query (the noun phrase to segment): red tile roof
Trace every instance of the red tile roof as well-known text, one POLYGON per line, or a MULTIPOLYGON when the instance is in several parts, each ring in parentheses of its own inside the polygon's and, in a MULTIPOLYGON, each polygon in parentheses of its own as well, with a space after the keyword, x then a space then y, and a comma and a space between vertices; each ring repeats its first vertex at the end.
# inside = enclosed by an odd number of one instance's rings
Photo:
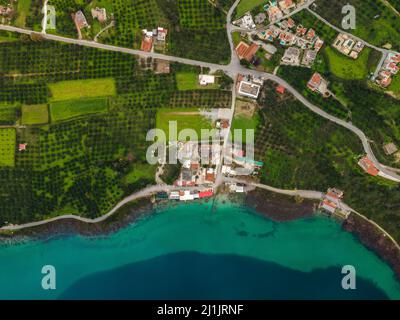
POLYGON ((284 94, 285 92, 285 87, 281 85, 279 85, 276 89, 277 92, 281 94, 284 94))
POLYGON ((211 197, 213 194, 213 190, 209 190, 205 191, 199 192, 199 198, 211 197))
POLYGON ((141 44, 141 50, 143 51, 150 52, 152 48, 152 44, 153 42, 152 38, 146 37, 144 37, 141 44))
POLYGON ((360 158, 359 164, 364 170, 366 172, 371 175, 376 176, 379 174, 379 170, 375 167, 374 163, 366 156, 361 159, 360 158))
POLYGON ((236 49, 237 54, 240 59, 244 59, 250 62, 253 58, 256 52, 258 51, 259 47, 258 45, 253 43, 250 46, 243 42, 240 42, 236 49))

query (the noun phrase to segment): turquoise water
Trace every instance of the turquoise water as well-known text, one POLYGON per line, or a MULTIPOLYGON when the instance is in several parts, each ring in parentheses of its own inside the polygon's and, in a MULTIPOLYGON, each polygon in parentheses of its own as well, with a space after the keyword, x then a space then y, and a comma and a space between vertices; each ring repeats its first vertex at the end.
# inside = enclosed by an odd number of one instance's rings
POLYGON ((198 299, 203 298, 216 299, 333 298, 400 299, 400 283, 395 280, 392 270, 373 253, 365 248, 349 233, 342 231, 339 224, 327 218, 319 217, 280 223, 269 220, 255 214, 248 209, 238 207, 231 204, 219 205, 213 211, 210 204, 197 203, 171 207, 127 227, 112 235, 93 238, 71 236, 45 241, 33 241, 22 244, 0 247, 0 299, 11 299, 107 298, 116 299, 143 298, 169 299, 177 298, 198 299), (341 269, 343 265, 353 265, 357 272, 357 289, 344 291, 341 287, 341 269), (43 265, 52 265, 56 268, 57 290, 46 291, 41 288, 41 270, 43 265))

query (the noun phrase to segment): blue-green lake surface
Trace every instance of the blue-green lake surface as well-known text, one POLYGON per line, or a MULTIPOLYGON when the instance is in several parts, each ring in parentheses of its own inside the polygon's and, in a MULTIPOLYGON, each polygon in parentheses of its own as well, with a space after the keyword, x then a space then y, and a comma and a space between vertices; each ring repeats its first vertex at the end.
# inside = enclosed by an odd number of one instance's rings
POLYGON ((219 204, 213 209, 211 203, 192 203, 192 204, 172 206, 126 227, 111 235, 89 238, 78 236, 67 236, 45 241, 31 241, 20 244, 0 246, 0 299, 258 299, 400 299, 400 285, 389 266, 368 250, 350 234, 343 231, 338 223, 328 218, 319 216, 287 222, 276 222, 255 214, 249 209, 231 204, 219 204), (343 290, 341 286, 342 275, 341 270, 343 265, 353 265, 357 272, 356 290, 343 290), (42 275, 41 270, 44 265, 53 265, 56 269, 56 290, 44 291, 41 286, 42 275))

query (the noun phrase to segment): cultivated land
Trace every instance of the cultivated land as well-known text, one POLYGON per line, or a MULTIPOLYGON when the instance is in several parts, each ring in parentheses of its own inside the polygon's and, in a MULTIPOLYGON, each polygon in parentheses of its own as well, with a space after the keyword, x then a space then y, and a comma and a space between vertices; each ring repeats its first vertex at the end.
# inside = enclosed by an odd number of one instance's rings
POLYGON ((103 98, 98 99, 85 99, 62 101, 54 102, 50 104, 51 121, 56 122, 69 119, 80 116, 85 115, 106 112, 108 109, 108 100, 103 98))
POLYGON ((15 129, 9 128, 0 128, 0 168, 3 167, 13 167, 15 163, 14 158, 15 149, 16 141, 16 134, 15 129))
POLYGON ((201 86, 199 83, 199 74, 191 72, 178 72, 176 75, 177 86, 178 90, 187 90, 208 89, 217 89, 219 85, 215 84, 210 84, 206 86, 201 86))
MULTIPOLYGON (((178 134, 181 130, 187 129, 191 129, 195 131, 199 140, 201 137, 201 129, 212 129, 210 120, 199 114, 200 109, 196 108, 163 108, 157 110, 156 119, 156 127, 164 131, 168 140, 172 138, 169 134, 169 122, 173 121, 177 121, 177 130, 178 134)), ((185 137, 181 139, 187 139, 185 137)))
MULTIPOLYGON (((125 177, 144 164, 146 145, 144 136, 148 129, 156 126, 155 117, 159 110, 173 108, 210 108, 230 106, 231 92, 216 90, 177 90, 176 73, 187 69, 173 64, 171 74, 157 75, 139 68, 135 59, 116 52, 107 52, 75 46, 55 45, 45 42, 0 45, 1 57, 7 57, 8 61, 0 61, 5 76, 3 90, 0 94, 0 101, 35 104, 48 102, 48 84, 60 81, 112 77, 116 83, 116 95, 110 98, 110 110, 106 112, 20 132, 17 138, 27 142, 33 152, 17 154, 16 163, 17 170, 0 171, 0 181, 18 181, 18 184, 7 184, 7 191, 0 186, 0 196, 5 218, 18 222, 41 219, 41 212, 49 212, 54 215, 67 210, 78 212, 85 217, 97 217, 110 209, 122 196, 132 194, 126 201, 140 194, 133 192, 155 182, 141 178, 132 184, 126 183, 125 177), (15 75, 16 71, 23 74, 18 83, 11 81, 10 74, 15 75), (16 190, 13 204, 4 195, 16 190), (27 61, 26 52, 34 56, 27 61), (32 170, 27 178, 25 168, 32 170)), ((296 101, 289 95, 277 97, 274 90, 275 84, 265 87, 267 94, 258 99, 262 108, 259 113, 260 119, 257 129, 257 156, 268 164, 263 168, 262 182, 293 189, 299 186, 324 188, 333 184, 344 189, 351 205, 382 225, 399 239, 398 228, 400 213, 397 207, 399 193, 397 184, 384 179, 367 176, 356 164, 359 155, 369 151, 365 136, 348 122, 341 122, 338 118, 349 120, 361 127, 368 137, 374 139, 371 143, 378 158, 382 159, 381 142, 390 139, 398 144, 396 121, 398 117, 398 99, 383 99, 383 93, 370 87, 367 81, 342 80, 330 71, 326 56, 312 69, 281 67, 278 76, 248 70, 251 74, 263 75, 282 84, 303 103, 296 101), (340 99, 325 99, 306 90, 306 83, 316 69, 331 81, 335 96, 340 99), (316 105, 330 113, 325 115, 316 105), (292 87, 281 79, 286 78, 292 87)), ((317 32, 327 42, 332 41, 337 33, 308 13, 301 12, 300 17, 305 16, 312 22, 317 32)), ((294 195, 321 197, 321 191, 277 190, 294 195)), ((246 70, 237 65, 233 55, 233 64, 221 68, 232 75, 246 70)), ((187 48, 183 45, 178 49, 185 49, 185 56, 205 54, 195 46, 187 48)), ((193 21, 188 17, 196 17, 198 13, 186 12, 183 24, 193 27, 193 21)), ((368 70, 373 69, 379 59, 372 53, 368 60, 368 70)), ((204 66, 202 62, 185 60, 185 63, 204 66)), ((175 40, 169 40, 169 54, 175 40)), ((174 1, 162 5, 177 6, 174 1)), ((192 31, 191 38, 200 40, 192 31)), ((148 1, 145 5, 154 5, 155 1, 148 1)), ((142 190, 158 190, 158 186, 142 190)), ((188 40, 185 45, 193 44, 188 40)), ((209 56, 203 60, 212 60, 209 56)))
POLYGON ((95 97, 106 96, 110 96, 115 95, 116 91, 115 83, 114 79, 110 78, 104 79, 89 79, 83 80, 65 81, 49 84, 49 86, 52 96, 52 100, 56 101, 63 100, 69 100, 73 99, 95 97))
POLYGON ((26 25, 26 19, 27 17, 30 13, 30 8, 32 0, 18 0, 17 12, 17 17, 15 23, 17 26, 21 27, 25 27, 26 25))
POLYGON ((21 109, 22 113, 21 122, 23 125, 46 124, 49 120, 48 108, 47 104, 42 104, 44 105, 23 105, 21 109))

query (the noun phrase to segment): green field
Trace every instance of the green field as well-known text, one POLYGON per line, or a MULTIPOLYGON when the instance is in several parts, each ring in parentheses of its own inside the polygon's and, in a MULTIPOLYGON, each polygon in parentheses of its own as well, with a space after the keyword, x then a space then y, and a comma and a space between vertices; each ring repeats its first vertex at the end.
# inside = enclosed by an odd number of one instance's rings
POLYGON ((15 162, 15 153, 16 137, 16 133, 15 129, 11 128, 6 128, 4 129, 0 129, 0 167, 3 166, 14 166, 15 162))
POLYGON ((248 11, 250 11, 256 7, 260 5, 268 3, 268 1, 266 0, 241 0, 237 7, 237 10, 236 17, 240 17, 246 13, 248 11))
POLYGON ((107 99, 100 98, 98 99, 74 100, 54 102, 50 104, 51 121, 56 122, 84 115, 105 112, 108 110, 108 103, 107 99))
POLYGON ((26 105, 22 106, 21 110, 22 112, 22 117, 21 121, 23 125, 27 125, 42 124, 48 123, 49 117, 47 104, 43 104, 41 105, 26 105))
POLYGON ((234 129, 241 129, 242 131, 242 141, 246 143, 246 129, 253 129, 255 132, 257 128, 260 121, 260 118, 257 112, 252 116, 254 117, 250 117, 242 115, 235 115, 233 121, 231 130, 233 135, 234 129))
POLYGON ((1 104, 0 102, 0 124, 14 124, 17 118, 17 106, 15 105, 1 104))
POLYGON ((21 27, 25 27, 26 19, 26 18, 29 14, 31 4, 31 0, 18 0, 17 12, 18 12, 16 21, 15 22, 16 26, 21 27))
POLYGON ((191 72, 178 72, 176 75, 177 86, 178 90, 184 91, 185 90, 209 89, 214 89, 218 88, 218 84, 210 84, 206 86, 201 86, 199 83, 199 74, 191 72))
POLYGON ((112 78, 105 78, 101 79, 77 80, 69 81, 65 81, 49 84, 49 86, 52 96, 52 101, 69 100, 81 98, 99 97, 106 96, 112 96, 116 94, 116 89, 115 80, 112 78))
POLYGON ((395 75, 391 84, 389 87, 389 91, 393 92, 394 95, 399 98, 400 96, 400 74, 396 74, 398 75, 395 75))
POLYGON ((141 179, 150 180, 154 179, 155 173, 157 167, 155 166, 151 166, 147 164, 134 164, 133 167, 132 171, 127 174, 124 179, 124 183, 129 184, 135 183, 141 179))
POLYGON ((178 135, 181 130, 186 129, 193 129, 197 134, 198 138, 202 137, 201 136, 201 129, 212 129, 211 123, 209 120, 198 114, 191 114, 199 111, 198 108, 162 108, 157 110, 156 121, 156 127, 164 131, 168 139, 169 135, 169 121, 177 121, 177 125, 178 135), (189 114, 183 114, 185 113, 191 113, 189 114))
POLYGON ((336 76, 343 79, 353 79, 353 80, 366 78, 369 72, 368 64, 368 60, 371 53, 372 49, 368 48, 364 48, 358 59, 355 60, 342 54, 335 49, 328 46, 324 51, 329 61, 330 71, 336 76))

